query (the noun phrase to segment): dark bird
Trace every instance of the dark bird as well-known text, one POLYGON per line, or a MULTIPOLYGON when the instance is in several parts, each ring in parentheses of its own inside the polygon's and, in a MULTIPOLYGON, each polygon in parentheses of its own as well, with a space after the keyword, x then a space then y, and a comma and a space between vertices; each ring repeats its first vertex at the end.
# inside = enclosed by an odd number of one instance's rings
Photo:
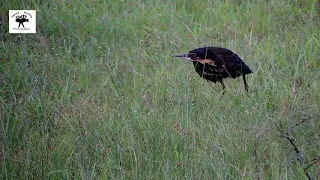
POLYGON ((251 69, 243 62, 239 56, 230 50, 223 48, 217 47, 213 47, 209 46, 211 47, 206 47, 195 49, 191 51, 187 54, 178 54, 174 56, 184 58, 193 62, 194 67, 196 71, 200 76, 208 81, 217 82, 221 82, 223 89, 223 93, 225 90, 225 84, 223 83, 223 79, 228 77, 229 78, 235 78, 241 76, 243 77, 244 85, 247 92, 248 90, 248 85, 246 81, 245 75, 252 73, 251 69))

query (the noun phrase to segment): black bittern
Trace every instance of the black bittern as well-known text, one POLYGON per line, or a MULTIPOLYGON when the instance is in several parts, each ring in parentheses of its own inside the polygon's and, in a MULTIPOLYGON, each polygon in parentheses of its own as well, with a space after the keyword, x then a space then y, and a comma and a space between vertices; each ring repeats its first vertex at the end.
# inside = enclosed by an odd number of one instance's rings
POLYGON ((193 62, 194 67, 197 73, 203 78, 214 83, 219 82, 221 83, 223 88, 223 93, 225 90, 225 85, 223 81, 224 78, 234 78, 242 76, 244 82, 245 90, 248 91, 248 85, 246 80, 245 75, 252 73, 251 69, 243 62, 239 56, 230 50, 223 48, 217 47, 213 47, 209 46, 211 47, 206 47, 195 49, 186 54, 178 54, 174 56, 184 58, 193 62))

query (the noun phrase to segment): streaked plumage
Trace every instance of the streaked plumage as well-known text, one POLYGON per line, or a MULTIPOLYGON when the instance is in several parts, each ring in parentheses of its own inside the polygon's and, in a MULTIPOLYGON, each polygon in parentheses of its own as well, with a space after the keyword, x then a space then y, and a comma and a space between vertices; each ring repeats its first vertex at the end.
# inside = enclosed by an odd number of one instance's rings
POLYGON ((252 73, 251 69, 243 62, 239 56, 230 50, 223 48, 217 47, 213 47, 209 46, 211 47, 206 47, 195 49, 191 51, 187 54, 178 54, 174 57, 181 57, 186 59, 192 61, 195 69, 198 74, 203 78, 214 83, 219 82, 222 84, 224 90, 225 90, 225 86, 222 79, 229 77, 230 78, 235 78, 241 76, 243 77, 245 88, 248 92, 248 86, 245 77, 245 75, 252 73))

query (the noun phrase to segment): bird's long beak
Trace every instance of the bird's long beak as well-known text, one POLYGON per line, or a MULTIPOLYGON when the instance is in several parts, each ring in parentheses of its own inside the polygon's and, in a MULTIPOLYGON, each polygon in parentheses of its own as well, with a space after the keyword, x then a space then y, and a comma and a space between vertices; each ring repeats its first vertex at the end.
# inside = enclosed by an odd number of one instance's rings
POLYGON ((192 60, 189 56, 188 58, 188 54, 177 54, 172 57, 177 57, 184 58, 186 60, 192 60))
POLYGON ((173 56, 176 57, 184 57, 182 58, 187 57, 189 56, 186 54, 177 54, 173 56))

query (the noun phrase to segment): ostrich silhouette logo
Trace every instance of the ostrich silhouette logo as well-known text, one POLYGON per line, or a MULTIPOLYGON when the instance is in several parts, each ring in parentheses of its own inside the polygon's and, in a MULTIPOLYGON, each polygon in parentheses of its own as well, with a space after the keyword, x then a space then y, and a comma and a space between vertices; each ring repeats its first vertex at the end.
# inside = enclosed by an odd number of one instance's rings
POLYGON ((29 22, 29 18, 28 20, 26 15, 24 15, 18 16, 20 15, 16 16, 16 20, 15 21, 19 23, 19 24, 18 28, 20 28, 20 25, 24 26, 22 27, 25 28, 24 24, 22 23, 29 22))

